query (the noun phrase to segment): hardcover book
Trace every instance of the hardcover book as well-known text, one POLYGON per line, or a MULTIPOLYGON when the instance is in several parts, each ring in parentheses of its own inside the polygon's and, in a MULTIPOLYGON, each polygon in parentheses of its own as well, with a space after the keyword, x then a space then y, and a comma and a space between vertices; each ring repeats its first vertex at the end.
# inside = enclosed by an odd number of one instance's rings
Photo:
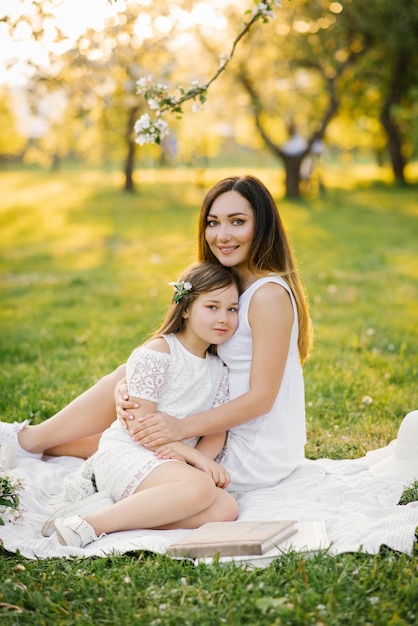
MULTIPOLYGON (((267 567, 276 559, 289 552, 297 552, 306 555, 312 555, 322 551, 328 551, 331 545, 329 540, 324 522, 320 521, 310 521, 306 522, 296 522, 297 533, 286 539, 263 554, 259 555, 251 555, 223 556, 218 559, 219 564, 226 564, 232 561, 244 567, 253 568, 263 568, 267 567)), ((208 565, 213 562, 213 557, 202 557, 195 559, 195 563, 203 563, 208 565)))
POLYGON ((296 520, 276 520, 274 521, 247 521, 225 522, 214 522, 205 524, 174 543, 168 549, 168 553, 173 556, 195 558, 219 556, 259 555, 263 554, 297 532, 296 520))

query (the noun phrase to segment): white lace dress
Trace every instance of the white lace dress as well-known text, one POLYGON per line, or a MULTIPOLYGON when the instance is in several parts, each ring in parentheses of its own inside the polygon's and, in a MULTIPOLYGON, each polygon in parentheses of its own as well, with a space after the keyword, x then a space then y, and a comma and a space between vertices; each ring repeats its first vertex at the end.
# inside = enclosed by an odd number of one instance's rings
MULTIPOLYGON (((193 413, 204 411, 223 403, 228 400, 228 371, 219 357, 209 354, 203 359, 186 350, 175 335, 163 335, 170 346, 170 353, 161 353, 143 346, 135 349, 127 361, 127 375, 129 394, 136 397, 156 402, 158 409, 180 419, 193 413)), ((96 490, 109 492, 115 501, 131 495, 146 476, 161 464, 172 461, 159 459, 150 451, 133 442, 128 433, 116 419, 111 426, 104 432, 100 440, 98 451, 84 463, 78 471, 66 479, 65 490, 65 498, 72 501, 79 500, 96 490)), ((185 441, 190 445, 196 445, 198 438, 185 441)))

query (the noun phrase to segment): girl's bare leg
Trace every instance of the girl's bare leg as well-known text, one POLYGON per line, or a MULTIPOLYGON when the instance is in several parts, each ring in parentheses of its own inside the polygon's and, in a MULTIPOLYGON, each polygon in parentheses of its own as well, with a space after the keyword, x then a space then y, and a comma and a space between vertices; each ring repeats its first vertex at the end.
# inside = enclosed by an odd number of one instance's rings
POLYGON ((195 528, 209 521, 233 521, 238 516, 238 506, 231 494, 217 487, 209 475, 186 464, 174 461, 157 467, 141 484, 133 495, 96 514, 83 518, 93 526, 97 535, 123 530, 143 528, 163 529, 186 528, 195 528))
POLYGON ((20 445, 29 452, 42 452, 52 455, 68 455, 86 458, 97 449, 97 443, 101 433, 114 421, 116 414, 114 396, 115 385, 125 376, 125 365, 121 365, 110 374, 100 379, 96 384, 74 400, 55 415, 39 424, 25 427, 18 435, 20 445))

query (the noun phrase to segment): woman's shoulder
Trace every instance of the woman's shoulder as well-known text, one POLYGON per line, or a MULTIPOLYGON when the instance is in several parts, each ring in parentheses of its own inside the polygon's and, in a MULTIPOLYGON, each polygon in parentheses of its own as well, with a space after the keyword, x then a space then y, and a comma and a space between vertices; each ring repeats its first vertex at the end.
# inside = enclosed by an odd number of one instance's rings
POLYGON ((280 318, 284 315, 290 319, 294 318, 294 311, 295 307, 293 302, 292 293, 290 289, 282 278, 274 276, 263 281, 253 293, 250 301, 248 314, 250 319, 254 320, 254 316, 262 316, 262 319, 266 319, 266 317, 280 318), (278 278, 281 280, 272 280, 272 278, 278 278))
POLYGON ((276 301, 277 298, 288 298, 290 293, 292 293, 290 287, 282 277, 278 275, 274 274, 262 277, 252 284, 253 290, 251 296, 251 300, 269 305, 268 304, 271 300, 276 301))
POLYGON ((260 286, 254 293, 251 299, 251 307, 261 307, 266 310, 271 310, 278 306, 280 306, 284 303, 291 303, 290 293, 292 293, 282 285, 274 282, 267 282, 260 286))

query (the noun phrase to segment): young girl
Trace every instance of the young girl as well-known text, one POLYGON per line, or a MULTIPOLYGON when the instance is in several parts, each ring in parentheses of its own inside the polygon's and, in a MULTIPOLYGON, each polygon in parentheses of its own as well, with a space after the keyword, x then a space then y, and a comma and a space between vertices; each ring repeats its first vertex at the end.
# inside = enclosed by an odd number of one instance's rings
MULTIPOLYGON (((96 490, 108 492, 116 504, 99 512, 84 517, 57 518, 54 524, 61 544, 82 547, 99 538, 102 533, 139 528, 194 528, 209 521, 230 521, 238 517, 237 501, 223 489, 229 484, 229 476, 223 467, 213 460, 223 450, 226 434, 225 430, 200 438, 196 437, 151 451, 134 442, 117 419, 102 435, 97 452, 85 462, 78 472, 67 480, 67 497, 80 500, 96 490)), ((216 353, 216 347, 232 336, 238 324, 238 278, 226 268, 208 263, 200 263, 186 270, 178 283, 174 283, 175 295, 165 320, 152 339, 132 353, 127 363, 127 380, 130 395, 137 399, 140 406, 134 413, 136 418, 156 410, 168 411, 178 420, 191 413, 208 410, 228 400, 228 371, 216 353)))
MULTIPOLYGON (((122 400, 126 388, 118 391, 118 416, 129 429, 132 437, 150 448, 189 437, 230 430, 230 437, 223 465, 231 472, 232 480, 228 489, 240 491, 272 486, 290 474, 304 459, 305 429, 304 385, 301 365, 308 357, 312 341, 311 324, 304 290, 283 224, 272 196, 260 180, 251 176, 225 178, 208 192, 201 209, 198 238, 200 259, 234 269, 240 278, 242 293, 240 297, 239 326, 234 336, 220 348, 220 355, 230 370, 230 401, 209 411, 200 411, 179 421, 168 414, 154 414, 133 421, 133 410, 138 403, 122 400)), ((122 366, 104 378, 52 418, 35 426, 0 424, 0 439, 15 443, 18 455, 42 452, 82 456, 91 454, 97 447, 97 436, 85 437, 100 432, 112 422, 115 408, 114 388, 124 375, 126 367, 122 366)))

